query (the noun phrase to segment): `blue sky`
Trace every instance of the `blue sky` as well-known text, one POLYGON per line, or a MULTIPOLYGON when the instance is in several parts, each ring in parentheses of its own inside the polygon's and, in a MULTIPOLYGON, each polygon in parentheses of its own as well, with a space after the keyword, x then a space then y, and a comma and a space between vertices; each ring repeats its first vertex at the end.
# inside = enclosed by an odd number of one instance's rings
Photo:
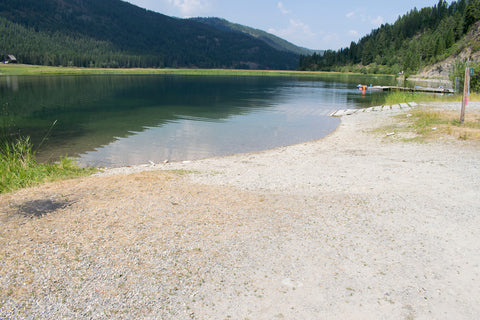
POLYGON ((227 20, 263 30, 272 33, 297 45, 313 49, 337 49, 349 46, 351 41, 356 41, 383 23, 393 23, 401 15, 406 13, 415 7, 419 8, 435 6, 439 0, 387 1, 383 0, 361 1, 346 0, 342 1, 294 0, 138 0, 127 0, 132 4, 171 16, 180 17, 219 17, 227 20))

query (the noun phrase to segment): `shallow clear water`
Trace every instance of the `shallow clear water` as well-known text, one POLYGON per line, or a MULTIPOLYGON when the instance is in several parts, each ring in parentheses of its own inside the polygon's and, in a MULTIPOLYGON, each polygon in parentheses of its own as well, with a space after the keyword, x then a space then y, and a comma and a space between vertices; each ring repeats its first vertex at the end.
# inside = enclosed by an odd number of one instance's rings
POLYGON ((188 160, 245 152, 258 151, 322 138, 337 127, 339 120, 328 116, 331 111, 342 108, 360 108, 373 105, 381 93, 368 93, 364 95, 356 89, 356 83, 392 84, 393 79, 387 77, 367 78, 360 76, 312 78, 267 77, 190 76, 162 75, 143 76, 121 75, 103 75, 99 76, 9 76, 0 77, 3 129, 30 136, 37 145, 47 136, 37 154, 40 161, 55 160, 61 155, 77 156, 79 164, 91 166, 122 166, 152 162, 188 160), (48 128, 57 121, 50 133, 48 128))

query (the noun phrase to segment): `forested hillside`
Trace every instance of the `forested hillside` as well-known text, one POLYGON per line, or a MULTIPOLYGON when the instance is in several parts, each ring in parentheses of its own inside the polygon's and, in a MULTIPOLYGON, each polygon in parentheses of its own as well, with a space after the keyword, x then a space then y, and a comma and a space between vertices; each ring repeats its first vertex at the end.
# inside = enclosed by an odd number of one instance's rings
POLYGON ((192 20, 206 24, 227 32, 237 32, 249 35, 253 37, 263 41, 271 46, 276 49, 281 51, 292 52, 299 55, 306 55, 313 54, 315 50, 299 47, 283 39, 262 30, 251 28, 247 26, 242 25, 230 22, 224 19, 218 18, 192 18, 192 20))
POLYGON ((295 69, 298 65, 298 54, 277 50, 259 40, 245 34, 226 32, 211 26, 191 20, 174 18, 140 8, 120 0, 12 0, 0 2, 0 55, 14 54, 20 63, 50 65, 68 65, 86 67, 181 67, 216 68, 285 69, 295 69))
POLYGON ((480 43, 473 41, 467 42, 462 40, 470 29, 480 18, 480 0, 464 0, 454 1, 449 5, 445 0, 440 0, 437 5, 419 10, 416 8, 401 17, 393 24, 385 24, 364 37, 357 42, 352 42, 350 46, 337 51, 327 50, 324 55, 300 56, 299 70, 316 70, 357 71, 375 73, 396 73, 402 71, 416 73, 426 66, 433 64, 450 56, 457 54, 467 46, 471 46, 471 52, 480 51, 480 43))

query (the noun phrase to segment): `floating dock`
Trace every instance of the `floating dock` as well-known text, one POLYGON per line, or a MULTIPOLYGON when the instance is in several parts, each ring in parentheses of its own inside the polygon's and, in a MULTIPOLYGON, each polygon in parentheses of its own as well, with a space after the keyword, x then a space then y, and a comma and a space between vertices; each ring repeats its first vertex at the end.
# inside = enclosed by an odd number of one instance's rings
POLYGON ((413 88, 394 86, 366 86, 366 90, 377 91, 398 91, 417 92, 430 93, 449 94, 453 94, 455 93, 454 89, 442 88, 443 87, 438 88, 420 87, 418 86, 413 88))

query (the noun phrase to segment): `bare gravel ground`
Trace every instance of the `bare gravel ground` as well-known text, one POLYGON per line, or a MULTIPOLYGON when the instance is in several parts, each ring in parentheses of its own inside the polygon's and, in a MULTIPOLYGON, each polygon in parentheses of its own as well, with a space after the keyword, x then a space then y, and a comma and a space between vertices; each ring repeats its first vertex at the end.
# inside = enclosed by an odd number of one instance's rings
MULTIPOLYGON (((398 121, 391 117, 403 110, 353 114, 344 117, 337 131, 321 140, 263 152, 189 162, 112 169, 101 175, 46 185, 0 196, 0 318, 57 319, 383 319, 473 319, 480 317, 480 148, 477 142, 447 138, 426 143, 403 142, 399 134, 388 136, 372 129, 398 121)), ((480 104, 470 104, 468 112, 480 112, 480 104)), ((458 104, 432 106, 458 109, 458 104)))

